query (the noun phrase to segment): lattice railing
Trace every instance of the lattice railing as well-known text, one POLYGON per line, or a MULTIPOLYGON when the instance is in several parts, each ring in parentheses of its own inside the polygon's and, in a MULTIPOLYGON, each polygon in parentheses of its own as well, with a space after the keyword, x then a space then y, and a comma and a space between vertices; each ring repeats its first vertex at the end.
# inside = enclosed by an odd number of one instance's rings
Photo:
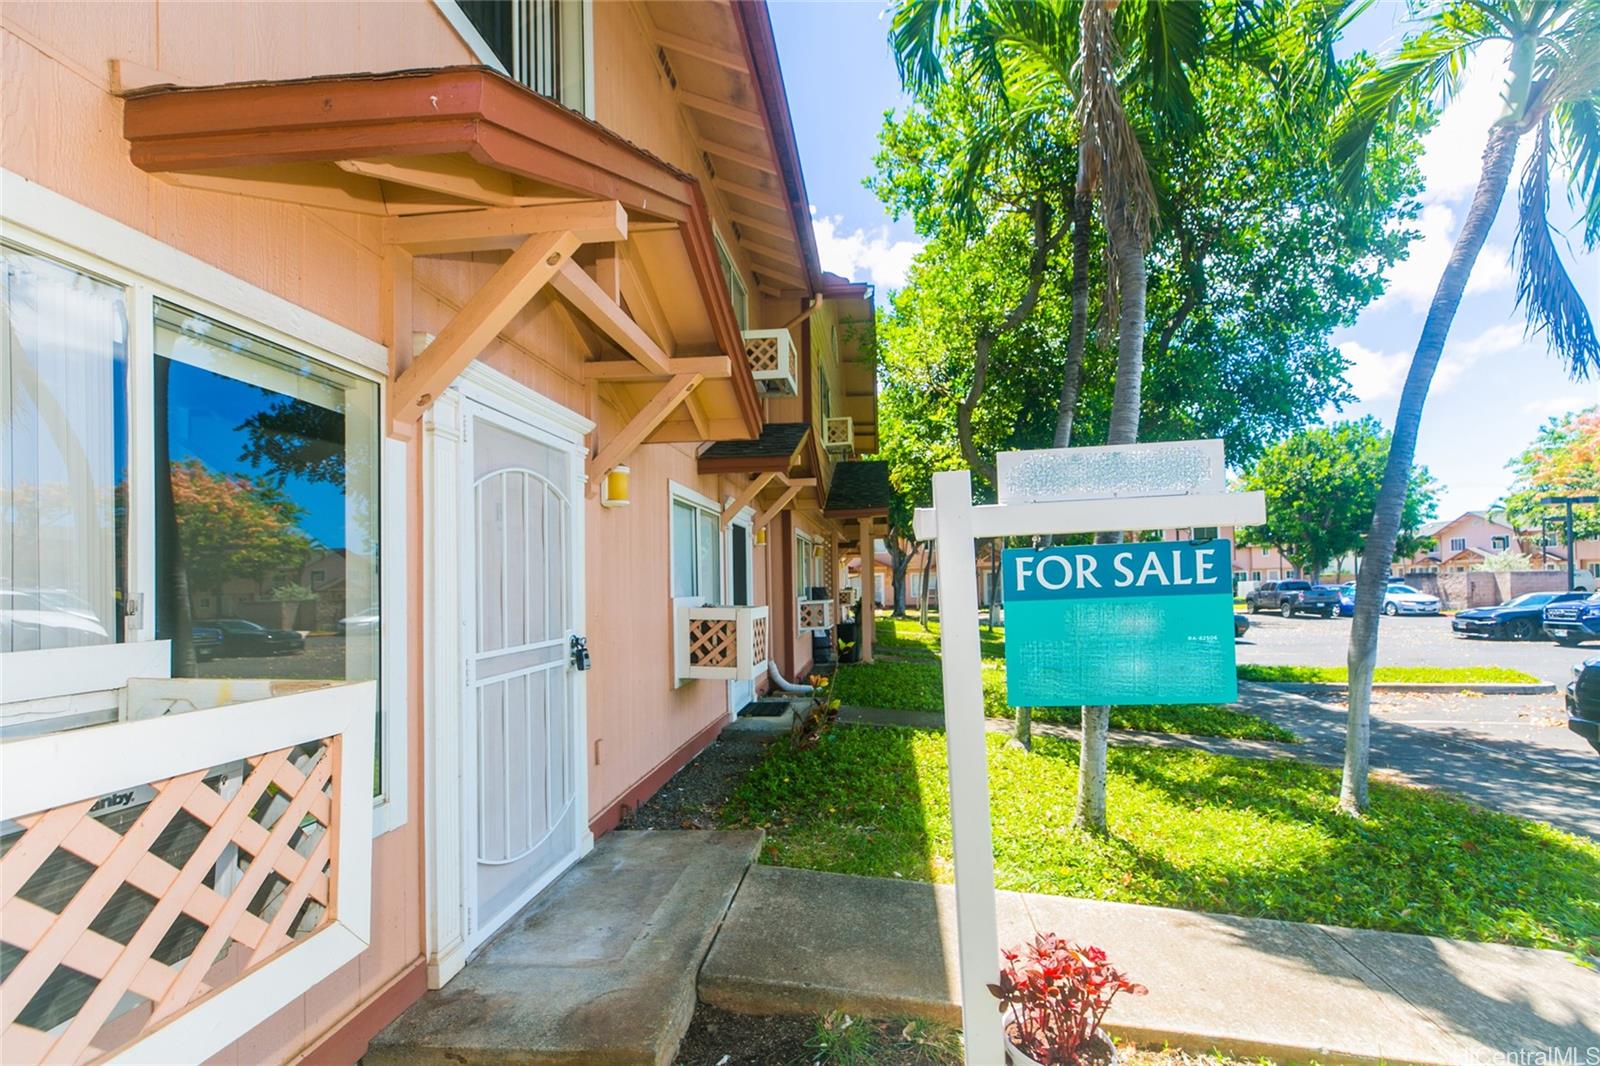
POLYGON ((830 452, 851 452, 854 448, 854 434, 853 419, 849 416, 837 416, 825 419, 823 429, 823 448, 830 452))
POLYGON ((746 330, 743 335, 746 358, 758 387, 768 394, 791 395, 796 394, 795 347, 792 333, 786 329, 769 330, 746 330))
POLYGON ((766 670, 769 643, 769 609, 764 606, 706 606, 693 599, 678 599, 674 605, 674 620, 676 673, 679 679, 710 679, 747 680, 766 670))
POLYGON ((376 687, 368 684, 256 701, 178 716, 112 725, 4 745, 8 833, 0 844, 0 935, 7 958, 0 984, 0 1044, 8 1063, 93 1061, 159 1033, 195 1060, 208 1056, 207 1041, 227 1043, 327 973, 326 966, 305 969, 299 986, 281 979, 297 967, 296 946, 338 925, 341 939, 354 932, 349 957, 366 941, 366 904, 357 907, 360 929, 344 926, 333 888, 341 872, 365 893, 370 840, 350 841, 350 834, 370 834, 371 721, 376 687), (59 776, 79 775, 90 793, 67 802, 18 808, 42 778, 26 762, 50 749, 68 752, 59 776), (322 734, 247 754, 226 751, 229 730, 245 743, 319 717, 322 734), (169 1032, 224 992, 244 993, 201 1022, 203 1037, 169 1032), (364 763, 353 783, 359 817, 350 819, 351 796, 340 797, 352 754, 364 763), (365 714, 327 713, 334 699, 365 701, 365 714), (200 765, 169 773, 187 746, 200 765), (273 966, 275 993, 250 978, 273 966), (341 719, 365 722, 366 735, 353 740, 341 719), (159 778, 137 773, 143 756, 158 766, 159 778), (251 721, 276 712, 285 723, 251 721))
POLYGON ((798 624, 800 629, 809 631, 829 629, 833 624, 833 605, 831 599, 808 599, 799 601, 798 624))

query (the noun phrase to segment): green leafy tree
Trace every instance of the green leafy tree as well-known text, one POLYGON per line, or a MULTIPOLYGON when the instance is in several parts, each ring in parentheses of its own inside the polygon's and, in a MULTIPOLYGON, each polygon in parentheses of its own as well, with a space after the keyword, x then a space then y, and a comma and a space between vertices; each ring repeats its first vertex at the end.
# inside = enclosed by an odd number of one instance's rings
MULTIPOLYGON (((1531 445, 1508 464, 1516 478, 1503 504, 1508 520, 1517 530, 1538 530, 1542 519, 1558 510, 1541 501, 1554 496, 1600 495, 1600 406, 1550 419, 1541 427, 1531 445)), ((1600 539, 1600 505, 1574 507, 1574 539, 1600 539)))
MULTIPOLYGON (((1371 521, 1390 444, 1390 435, 1375 418, 1368 418, 1305 429, 1268 448, 1239 481, 1242 488, 1265 493, 1267 524, 1239 530, 1240 542, 1277 548, 1305 575, 1315 580, 1333 559, 1359 551, 1371 521)), ((1402 527, 1414 544, 1422 525, 1436 516, 1437 486, 1424 466, 1414 469, 1402 527)))
POLYGON ((1386 567, 1398 536, 1425 401, 1463 292, 1507 190, 1519 142, 1531 135, 1531 150, 1519 190, 1516 259, 1519 306, 1575 378, 1600 368, 1600 347, 1588 309, 1561 260, 1548 218, 1552 169, 1563 169, 1583 220, 1582 242, 1592 249, 1600 239, 1600 5, 1591 0, 1450 0, 1425 6, 1426 29, 1406 39, 1395 55, 1357 80, 1351 90, 1351 106, 1336 135, 1334 150, 1348 196, 1359 201, 1370 149, 1387 117, 1419 103, 1436 106, 1455 96, 1471 57, 1491 41, 1509 43, 1510 61, 1502 96, 1504 108, 1489 128, 1478 185, 1429 308, 1401 394, 1392 445, 1358 580, 1348 659, 1349 715, 1340 807, 1356 815, 1367 809, 1371 692, 1386 567))

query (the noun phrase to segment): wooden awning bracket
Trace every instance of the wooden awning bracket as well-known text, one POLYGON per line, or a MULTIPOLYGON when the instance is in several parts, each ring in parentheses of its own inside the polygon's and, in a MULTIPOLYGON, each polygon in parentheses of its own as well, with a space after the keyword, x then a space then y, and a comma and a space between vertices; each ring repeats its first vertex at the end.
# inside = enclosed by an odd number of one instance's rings
POLYGON ((495 207, 388 218, 382 231, 386 243, 401 246, 414 255, 437 255, 473 251, 514 248, 531 235, 566 230, 573 232, 583 244, 618 242, 628 239, 628 217, 621 202, 600 200, 520 207, 495 207))
POLYGON ((760 493, 773 480, 782 476, 776 472, 768 472, 755 475, 752 479, 723 510, 721 516, 721 528, 726 529, 741 511, 755 502, 760 493))
POLYGON ((814 488, 818 483, 816 478, 786 478, 787 487, 782 495, 768 508, 758 515, 753 525, 753 529, 763 528, 774 518, 793 502, 800 492, 807 488, 814 488))
POLYGON ((588 478, 586 494, 593 495, 598 491, 599 479, 604 473, 625 460, 672 412, 679 404, 685 401, 704 378, 701 373, 675 374, 651 398, 598 452, 587 464, 586 471, 588 478))

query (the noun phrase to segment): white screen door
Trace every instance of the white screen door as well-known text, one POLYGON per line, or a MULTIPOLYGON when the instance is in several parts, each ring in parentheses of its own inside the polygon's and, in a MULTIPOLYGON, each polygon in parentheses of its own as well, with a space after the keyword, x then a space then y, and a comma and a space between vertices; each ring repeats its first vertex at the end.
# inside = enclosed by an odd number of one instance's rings
POLYGON ((470 529, 463 538, 472 559, 466 561, 465 703, 467 792, 468 901, 475 913, 468 944, 479 944, 576 856, 581 832, 576 781, 575 679, 568 647, 574 632, 574 546, 580 534, 575 458, 570 450, 524 426, 479 410, 470 421, 470 529))

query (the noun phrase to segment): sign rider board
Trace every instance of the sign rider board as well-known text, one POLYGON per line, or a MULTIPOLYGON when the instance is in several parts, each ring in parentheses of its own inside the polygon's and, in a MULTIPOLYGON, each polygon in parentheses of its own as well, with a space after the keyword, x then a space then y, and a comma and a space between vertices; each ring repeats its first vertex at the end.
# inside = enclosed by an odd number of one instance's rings
POLYGON ((1011 706, 1053 706, 1231 702, 1237 699, 1231 589, 1231 543, 1225 541, 1167 542, 1006 550, 1003 556, 1007 690, 1011 706))
MULTIPOLYGON (((934 542, 942 576, 940 633, 964 1046, 967 1066, 990 1066, 1005 1061, 1003 1026, 987 989, 999 966, 976 584, 975 539, 1145 529, 1257 525, 1266 520, 1263 494, 1226 492, 1222 441, 1211 440, 998 454, 998 504, 974 506, 970 471, 939 472, 933 475, 933 507, 916 511, 915 537, 934 542)), ((1236 698, 1232 645, 1231 546, 1226 541, 1101 545, 1005 553, 1008 687, 1012 704, 1033 705, 1227 701, 1236 698)))

